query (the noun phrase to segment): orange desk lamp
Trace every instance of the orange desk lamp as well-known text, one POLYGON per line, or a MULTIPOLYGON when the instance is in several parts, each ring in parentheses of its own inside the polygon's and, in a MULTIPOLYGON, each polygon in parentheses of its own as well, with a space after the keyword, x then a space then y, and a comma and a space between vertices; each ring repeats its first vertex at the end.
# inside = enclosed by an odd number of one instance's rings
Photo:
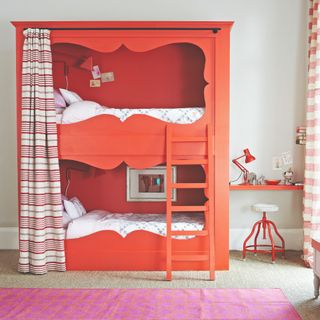
POLYGON ((241 156, 232 160, 233 163, 242 171, 243 175, 243 184, 248 184, 248 175, 249 171, 241 164, 237 161, 240 159, 244 157, 245 157, 245 163, 249 163, 255 160, 256 159, 250 152, 248 148, 246 149, 244 149, 243 152, 244 154, 241 156))

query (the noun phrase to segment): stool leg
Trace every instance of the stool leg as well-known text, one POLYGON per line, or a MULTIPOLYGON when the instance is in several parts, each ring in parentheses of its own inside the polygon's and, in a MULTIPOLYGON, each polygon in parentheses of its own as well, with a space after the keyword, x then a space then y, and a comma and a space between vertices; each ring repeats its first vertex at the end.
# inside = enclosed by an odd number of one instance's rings
POLYGON ((316 299, 319 297, 319 290, 320 284, 320 280, 316 273, 314 273, 314 295, 316 299))
POLYGON ((245 260, 246 256, 246 245, 248 241, 252 236, 254 233, 257 226, 258 224, 260 227, 261 221, 261 220, 257 222, 256 222, 253 227, 250 234, 249 235, 245 240, 243 244, 243 260, 245 260))
POLYGON ((261 223, 259 223, 257 232, 254 239, 254 253, 256 256, 257 252, 256 252, 257 250, 257 241, 260 231, 261 227, 261 223))
POLYGON ((271 229, 269 221, 266 222, 269 236, 271 243, 271 247, 272 259, 272 263, 275 263, 275 246, 274 241, 272 235, 271 229))
POLYGON ((266 239, 266 219, 267 221, 266 216, 266 212, 263 212, 262 222, 263 226, 263 239, 266 239))
POLYGON ((278 231, 278 230, 275 224, 273 223, 275 222, 269 221, 273 227, 275 232, 280 239, 282 243, 282 257, 286 256, 285 255, 285 242, 283 238, 278 231))

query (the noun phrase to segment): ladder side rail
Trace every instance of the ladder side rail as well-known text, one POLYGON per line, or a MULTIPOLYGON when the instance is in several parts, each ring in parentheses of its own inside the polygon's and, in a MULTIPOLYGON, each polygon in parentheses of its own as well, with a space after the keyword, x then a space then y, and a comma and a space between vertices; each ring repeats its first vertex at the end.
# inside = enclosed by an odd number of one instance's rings
POLYGON ((172 127, 169 125, 167 125, 166 130, 166 280, 172 280, 172 232, 171 234, 172 228, 172 199, 171 201, 172 195, 172 127))
POLYGON ((207 147, 208 157, 207 175, 208 187, 208 215, 209 219, 208 223, 209 243, 209 266, 210 280, 215 280, 215 219, 214 214, 215 216, 214 207, 214 163, 213 140, 213 132, 212 125, 208 124, 207 128, 208 142, 208 149, 207 147))

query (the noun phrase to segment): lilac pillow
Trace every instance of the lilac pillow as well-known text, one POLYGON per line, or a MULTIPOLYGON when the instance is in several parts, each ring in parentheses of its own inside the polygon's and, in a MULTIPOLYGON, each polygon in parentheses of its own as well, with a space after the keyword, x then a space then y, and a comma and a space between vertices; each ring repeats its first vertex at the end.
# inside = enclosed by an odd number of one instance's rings
POLYGON ((63 223, 62 221, 63 225, 63 228, 67 228, 68 224, 73 220, 71 218, 66 211, 63 211, 62 213, 63 221, 62 219, 63 223))
POLYGON ((66 102, 63 97, 58 90, 54 89, 54 94, 55 104, 56 108, 65 108, 67 106, 66 103, 66 102))
POLYGON ((56 110, 56 114, 61 114, 62 115, 65 110, 65 108, 61 107, 57 107, 55 108, 56 110))
POLYGON ((64 200, 68 200, 68 198, 63 194, 61 194, 61 199, 63 210, 65 210, 64 205, 64 200))

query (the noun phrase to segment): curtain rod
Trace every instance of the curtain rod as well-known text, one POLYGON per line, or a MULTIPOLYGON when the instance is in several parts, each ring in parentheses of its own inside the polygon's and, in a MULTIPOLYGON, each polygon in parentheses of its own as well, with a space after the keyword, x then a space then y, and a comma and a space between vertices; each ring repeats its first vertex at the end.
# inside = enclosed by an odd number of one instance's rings
MULTIPOLYGON (((220 28, 191 28, 185 27, 187 28, 180 27, 174 28, 176 27, 169 28, 171 27, 164 28, 166 27, 148 27, 133 28, 127 27, 129 28, 113 27, 115 28, 109 27, 111 28, 46 28, 44 29, 55 30, 178 30, 176 31, 183 30, 210 30, 214 33, 216 33, 222 29, 220 28)), ((28 29, 29 28, 25 28, 24 30, 28 29)))

